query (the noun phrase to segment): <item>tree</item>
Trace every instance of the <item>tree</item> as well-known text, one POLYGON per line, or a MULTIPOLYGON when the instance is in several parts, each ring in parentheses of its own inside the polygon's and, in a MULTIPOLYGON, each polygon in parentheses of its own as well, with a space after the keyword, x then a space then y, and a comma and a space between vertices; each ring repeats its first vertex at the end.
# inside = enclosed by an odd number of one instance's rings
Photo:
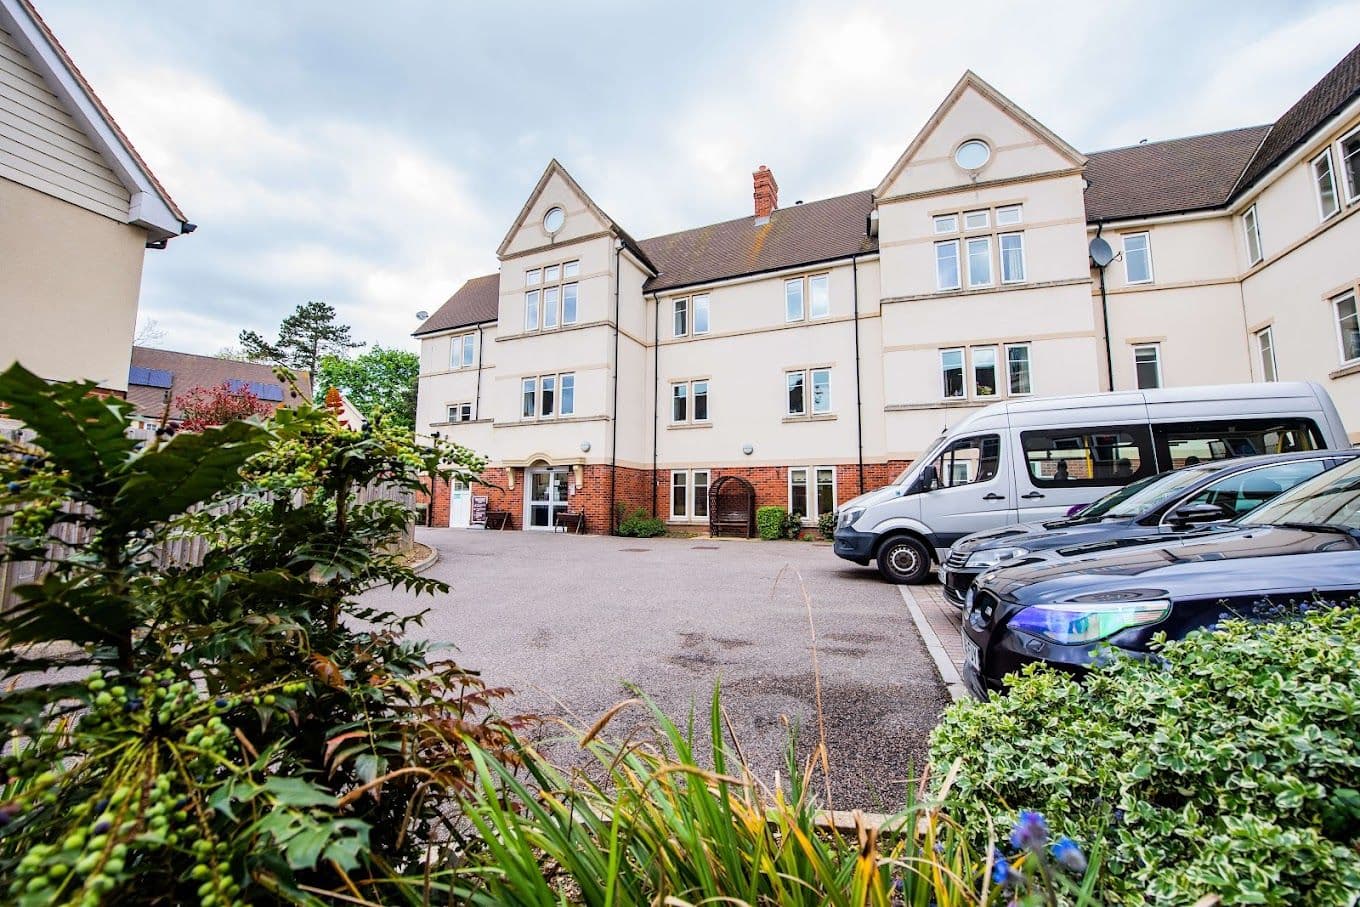
POLYGON ((234 392, 226 382, 213 387, 197 387, 175 398, 174 406, 183 413, 182 428, 189 431, 200 432, 209 427, 223 425, 255 416, 266 417, 273 413, 274 407, 263 401, 247 388, 243 387, 234 392))
POLYGON ((331 355, 322 357, 314 384, 317 403, 323 402, 327 388, 334 386, 341 390, 367 419, 372 419, 375 411, 381 409, 392 424, 410 430, 414 430, 417 381, 419 372, 419 357, 414 353, 375 345, 372 350, 352 359, 331 355))
POLYGON ((166 336, 166 332, 155 319, 147 319, 138 326, 133 342, 135 346, 159 347, 166 336))
POLYGON ((320 301, 310 301, 301 305, 281 322, 278 342, 271 343, 258 333, 250 330, 241 330, 238 340, 246 355, 252 360, 272 362, 295 369, 305 370, 315 377, 320 358, 324 355, 343 357, 351 350, 366 345, 351 339, 351 328, 336 321, 336 311, 331 305, 320 301))

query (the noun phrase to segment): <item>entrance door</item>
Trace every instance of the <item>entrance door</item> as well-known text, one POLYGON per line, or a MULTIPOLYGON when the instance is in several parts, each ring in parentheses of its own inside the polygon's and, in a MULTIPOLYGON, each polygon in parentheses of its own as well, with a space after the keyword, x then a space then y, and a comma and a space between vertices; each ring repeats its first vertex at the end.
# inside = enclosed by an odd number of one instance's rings
POLYGON ((567 509, 568 485, 568 469, 564 467, 529 470, 528 497, 526 504, 527 512, 524 525, 527 529, 542 530, 552 530, 556 525, 557 515, 567 509))
POLYGON ((450 528, 466 528, 470 525, 471 509, 471 492, 470 487, 467 483, 454 478, 450 491, 450 528))

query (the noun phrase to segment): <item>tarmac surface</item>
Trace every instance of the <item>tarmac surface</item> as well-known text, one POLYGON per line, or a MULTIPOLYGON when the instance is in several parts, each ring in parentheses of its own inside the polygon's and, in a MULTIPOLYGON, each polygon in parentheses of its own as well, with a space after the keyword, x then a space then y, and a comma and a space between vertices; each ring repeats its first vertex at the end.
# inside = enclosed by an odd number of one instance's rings
MULTIPOLYGON (((480 671, 490 686, 510 686, 516 691, 501 710, 558 717, 584 732, 612 705, 633 695, 628 684, 635 684, 683 726, 693 708, 699 752, 707 756, 708 708, 714 685, 721 680, 722 700, 752 771, 764 784, 787 783, 786 752, 789 728, 796 725, 803 758, 824 732, 830 759, 830 807, 892 812, 901 804, 906 783, 925 761, 926 737, 949 699, 896 587, 883 583, 874 571, 842 561, 821 543, 663 538, 648 540, 526 532, 419 529, 418 539, 438 550, 440 558, 425 574, 450 584, 448 595, 415 597, 385 589, 368 593, 365 602, 404 613, 429 608, 424 626, 412 634, 457 647, 454 656, 463 666, 480 671), (819 672, 822 721, 816 705, 819 672)), ((605 737, 646 733, 647 714, 633 705, 610 722, 605 737)), ((547 747, 558 762, 586 764, 580 749, 564 740, 547 747)), ((559 724, 547 722, 537 734, 545 738, 565 735, 559 724)))

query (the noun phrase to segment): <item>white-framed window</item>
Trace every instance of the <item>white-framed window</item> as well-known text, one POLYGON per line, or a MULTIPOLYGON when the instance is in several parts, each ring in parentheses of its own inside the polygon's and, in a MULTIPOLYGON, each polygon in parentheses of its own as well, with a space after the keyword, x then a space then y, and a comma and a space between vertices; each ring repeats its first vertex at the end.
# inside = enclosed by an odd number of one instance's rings
POLYGON ((1023 282, 1025 278, 1024 233, 1013 233, 1001 234, 998 238, 999 245, 1002 283, 1016 283, 1023 282))
POLYGON ((708 519, 708 491, 710 483, 710 470, 706 469, 671 470, 670 521, 702 521, 708 519))
POLYGON ((1005 226, 1018 224, 1022 223, 1022 206, 1018 204, 1006 206, 996 208, 996 224, 999 226, 1005 226))
POLYGON ((671 419, 672 423, 701 423, 709 421, 709 379, 698 379, 690 381, 672 383, 671 388, 671 419))
POLYGON ((965 231, 984 229, 990 227, 990 211, 986 209, 965 212, 963 216, 965 231))
POLYGON ((541 284, 542 280, 542 273, 541 269, 532 269, 525 272, 525 280, 526 286, 535 286, 541 284))
POLYGON ((936 266, 937 290, 950 290, 959 289, 961 285, 961 278, 959 260, 959 240, 949 240, 934 243, 936 266))
POLYGON ((950 348, 940 350, 942 392, 944 399, 960 399, 966 397, 965 372, 964 362, 965 356, 964 348, 950 348))
POLYGON ((559 316, 560 290, 559 286, 544 287, 543 294, 543 325, 545 329, 557 327, 559 316))
POLYGON ((832 412, 831 383, 831 370, 826 368, 786 371, 786 415, 793 416, 825 414, 832 412))
POLYGON ((1153 389, 1162 387, 1162 373, 1159 342, 1134 345, 1134 358, 1136 378, 1136 386, 1140 389, 1153 389))
POLYGON ((700 294, 693 296, 691 302, 692 326, 692 333, 696 335, 707 334, 709 330, 709 294, 700 294))
POLYGON ((1010 344, 1006 346, 1007 370, 1007 391, 1010 396, 1029 395, 1032 391, 1032 384, 1030 354, 1030 347, 1028 343, 1010 344))
POLYGON ((790 514, 799 514, 805 524, 815 524, 822 514, 834 512, 836 505, 836 468, 831 466, 813 466, 809 467, 791 467, 788 474, 790 514))
POLYGON ((522 378, 522 406, 521 417, 526 420, 535 418, 537 411, 537 388, 538 384, 537 377, 522 378))
POLYGON ((829 274, 824 274, 808 276, 809 314, 811 318, 829 317, 831 310, 831 304, 829 290, 829 274))
POLYGON ((966 240, 968 267, 968 280, 970 288, 991 286, 993 282, 992 269, 991 236, 971 238, 966 240))
POLYGON ((1149 283, 1153 281, 1153 272, 1150 248, 1150 234, 1145 232, 1126 234, 1122 235, 1126 283, 1131 284, 1149 283))
POLYGON ((452 423, 472 421, 472 407, 471 403, 457 403, 447 405, 447 422, 452 423))
POLYGON ((802 320, 804 316, 804 283, 802 278, 794 278, 785 281, 786 322, 790 322, 802 320))
POLYGON ((554 283, 560 281, 560 265, 550 265, 543 268, 543 278, 545 284, 554 283))
POLYGON ((954 214, 933 216, 933 225, 934 233, 939 234, 946 234, 958 232, 958 215, 954 214))
POLYGON ((1333 166, 1330 146, 1310 162, 1317 194, 1320 218, 1324 221, 1340 211, 1340 203, 1333 166))
POLYGON ((1249 263, 1253 265, 1261 261, 1263 257, 1258 217, 1256 205, 1252 205, 1243 215, 1242 222, 1249 263))
POLYGON ((1360 360, 1360 315, 1357 311, 1357 299, 1355 291, 1351 290, 1332 299, 1337 321, 1342 362, 1349 363, 1360 360))
POLYGON ((562 324, 567 325, 576 323, 578 316, 578 283, 567 283, 562 286, 562 324))
POLYGON ((689 298, 673 300, 673 337, 684 337, 689 334, 689 298))
POLYGON ((1341 139, 1339 143, 1340 165, 1345 185, 1347 203, 1354 202, 1360 199, 1360 127, 1341 139))
POLYGON ((536 376, 523 378, 521 385, 521 418, 528 419, 549 418, 574 414, 574 372, 560 374, 536 376))
POLYGON ((475 352, 476 334, 468 333, 462 335, 454 336, 451 341, 450 360, 450 367, 454 369, 468 368, 475 364, 475 352))
POLYGON ((525 317, 524 321, 525 331, 535 331, 539 329, 540 290, 532 290, 525 293, 525 317))
POLYGON ((563 280, 576 279, 579 275, 579 260, 574 260, 563 263, 563 280))
POLYGON ((1273 332, 1271 327, 1267 327, 1255 333, 1256 340, 1260 361, 1262 378, 1266 381, 1272 382, 1277 380, 1277 371, 1273 340, 1273 332))
POLYGON ((973 392, 975 397, 987 397, 996 396, 998 391, 997 351, 995 346, 971 347, 973 382, 973 392))

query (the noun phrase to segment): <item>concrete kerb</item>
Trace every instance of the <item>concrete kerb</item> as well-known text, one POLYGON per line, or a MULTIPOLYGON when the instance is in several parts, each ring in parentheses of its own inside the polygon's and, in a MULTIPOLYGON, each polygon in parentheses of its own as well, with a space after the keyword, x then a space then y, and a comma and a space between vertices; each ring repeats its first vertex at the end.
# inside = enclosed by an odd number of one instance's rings
POLYGON ((898 589, 940 677, 952 699, 958 701, 968 698, 968 693, 956 666, 933 629, 908 585, 900 585, 898 589))
POLYGON ((414 572, 419 574, 424 572, 438 562, 439 558, 439 550, 437 546, 431 545, 424 543, 418 543, 425 546, 429 551, 429 555, 425 558, 411 565, 410 569, 414 572))

